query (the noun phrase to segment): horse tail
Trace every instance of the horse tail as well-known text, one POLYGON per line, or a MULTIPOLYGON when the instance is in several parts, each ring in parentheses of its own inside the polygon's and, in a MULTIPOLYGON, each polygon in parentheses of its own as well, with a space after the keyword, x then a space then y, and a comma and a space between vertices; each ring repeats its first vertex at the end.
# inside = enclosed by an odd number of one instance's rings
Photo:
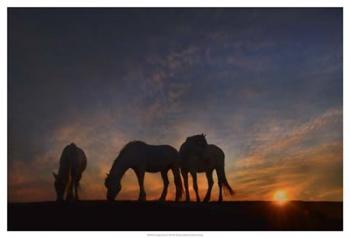
POLYGON ((224 166, 221 167, 217 170, 219 179, 219 183, 223 185, 224 190, 228 191, 231 194, 229 195, 234 195, 235 193, 234 191, 229 184, 226 177, 225 173, 224 166))
POLYGON ((176 188, 176 199, 174 200, 179 201, 181 199, 183 192, 182 179, 181 181, 180 171, 179 167, 175 166, 177 167, 173 167, 172 170, 174 176, 174 180, 176 188))

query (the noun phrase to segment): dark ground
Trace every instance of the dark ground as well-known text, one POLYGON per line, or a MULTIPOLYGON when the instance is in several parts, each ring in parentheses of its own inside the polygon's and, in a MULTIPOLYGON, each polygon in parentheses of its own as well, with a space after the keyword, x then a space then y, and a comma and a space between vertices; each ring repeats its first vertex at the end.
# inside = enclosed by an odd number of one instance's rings
POLYGON ((8 208, 8 231, 23 230, 27 231, 38 230, 90 230, 135 231, 234 231, 281 230, 343 230, 343 202, 307 202, 293 201, 281 206, 273 202, 244 202, 202 203, 148 202, 126 201, 118 201, 111 203, 103 201, 82 201, 77 203, 65 204, 57 204, 53 202, 29 203, 9 203, 8 208))

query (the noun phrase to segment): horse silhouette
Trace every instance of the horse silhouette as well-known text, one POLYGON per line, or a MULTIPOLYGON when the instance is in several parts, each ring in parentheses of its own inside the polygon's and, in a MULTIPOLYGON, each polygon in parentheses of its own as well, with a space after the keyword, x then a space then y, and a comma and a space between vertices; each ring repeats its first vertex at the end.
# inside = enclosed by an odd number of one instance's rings
POLYGON ((138 201, 146 200, 146 194, 144 188, 144 178, 145 172, 152 172, 150 173, 160 172, 163 180, 164 187, 160 199, 161 201, 165 200, 169 183, 167 172, 171 169, 173 173, 176 187, 176 202, 182 197, 182 184, 179 166, 179 155, 177 150, 171 146, 167 145, 149 145, 141 141, 133 141, 125 145, 114 162, 110 171, 105 180, 105 185, 107 189, 107 200, 112 201, 117 196, 121 189, 121 179, 124 174, 129 168, 133 169, 137 177, 140 189, 138 201))
POLYGON ((78 191, 79 183, 83 172, 86 168, 87 164, 87 159, 85 154, 83 150, 78 147, 73 143, 66 146, 61 154, 58 173, 53 172, 54 180, 55 178, 54 184, 57 196, 57 201, 63 201, 64 197, 65 191, 67 191, 66 200, 79 200, 78 191), (73 191, 73 186, 74 188, 74 194, 73 191))
POLYGON ((227 181, 224 169, 224 161, 225 157, 224 153, 218 146, 211 144, 207 144, 206 140, 205 135, 201 134, 202 135, 195 135, 187 138, 185 142, 181 146, 179 151, 181 160, 181 172, 184 180, 184 184, 186 193, 186 201, 190 201, 190 196, 188 186, 188 173, 190 173, 193 179, 193 187, 195 191, 196 195, 197 202, 201 201, 198 192, 197 177, 197 172, 205 172, 207 177, 208 185, 208 190, 203 201, 207 202, 210 200, 211 192, 213 185, 213 179, 212 174, 214 169, 216 171, 218 179, 219 191, 219 197, 218 201, 223 201, 222 192, 222 188, 227 189, 232 196, 234 192, 227 181))

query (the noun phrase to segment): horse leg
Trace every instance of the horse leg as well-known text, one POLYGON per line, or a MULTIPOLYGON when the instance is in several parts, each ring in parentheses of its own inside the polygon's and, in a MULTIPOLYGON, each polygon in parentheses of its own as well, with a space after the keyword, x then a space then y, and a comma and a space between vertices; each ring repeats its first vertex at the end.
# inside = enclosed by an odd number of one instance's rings
POLYGON ((137 176, 138 182, 140 187, 140 191, 138 200, 141 201, 147 200, 146 199, 146 194, 144 188, 144 178, 145 172, 141 171, 135 171, 137 176))
POLYGON ((214 181, 213 183, 212 171, 214 170, 208 170, 210 171, 206 171, 206 175, 208 183, 208 190, 205 197, 203 201, 206 202, 208 202, 209 201, 211 196, 211 192, 213 185, 214 181))
POLYGON ((193 187, 195 191, 196 195, 197 202, 200 202, 200 199, 198 191, 197 179, 197 175, 196 172, 191 172, 191 173, 193 180, 193 187))
POLYGON ((182 169, 181 168, 181 172, 184 180, 184 184, 186 195, 186 201, 189 202, 190 200, 189 188, 188 183, 188 171, 186 171, 182 169))
POLYGON ((180 169, 177 167, 173 168, 175 167, 171 168, 171 169, 173 173, 174 179, 174 183, 176 188, 175 201, 179 201, 181 199, 183 192, 182 179, 181 181, 180 169))
POLYGON ((78 202, 79 198, 78 191, 79 187, 79 183, 81 178, 81 175, 80 175, 76 177, 74 181, 75 196, 75 200, 77 200, 78 202))
POLYGON ((159 200, 162 201, 164 201, 166 197, 167 193, 167 189, 168 189, 169 182, 167 174, 167 171, 162 171, 161 174, 163 181, 163 186, 164 184, 163 190, 161 196, 159 200))
POLYGON ((222 185, 223 181, 222 179, 222 175, 220 171, 216 169, 216 171, 218 179, 219 193, 219 197, 218 202, 222 202, 223 201, 222 190, 222 185))
POLYGON ((66 200, 66 201, 70 201, 73 200, 73 182, 70 180, 68 183, 67 193, 66 200))

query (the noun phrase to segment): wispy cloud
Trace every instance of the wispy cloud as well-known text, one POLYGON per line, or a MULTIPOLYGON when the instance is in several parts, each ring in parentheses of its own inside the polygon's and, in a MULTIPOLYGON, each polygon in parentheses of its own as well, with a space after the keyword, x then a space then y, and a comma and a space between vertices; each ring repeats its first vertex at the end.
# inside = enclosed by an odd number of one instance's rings
POLYGON ((246 156, 236 161, 230 169, 229 174, 230 179, 236 187, 238 191, 236 199, 252 199, 256 197, 264 198, 268 200, 272 198, 272 193, 278 189, 284 189, 288 191, 292 199, 327 200, 342 200, 342 142, 341 137, 335 140, 329 138, 321 143, 305 146, 303 140, 308 137, 313 137, 318 136, 317 131, 326 128, 330 128, 335 121, 337 125, 342 116, 342 111, 338 109, 330 109, 324 113, 294 128, 285 128, 277 134, 265 135, 260 141, 246 156), (320 193, 313 193, 316 189, 320 193))
POLYGON ((296 145, 302 141, 305 137, 330 124, 335 122, 338 124, 342 117, 342 110, 337 108, 333 108, 320 115, 319 115, 300 125, 290 128, 272 128, 271 133, 257 134, 255 135, 258 142, 253 147, 249 152, 245 158, 236 163, 239 165, 245 166, 254 165, 263 162, 264 159, 268 159, 268 155, 275 152, 282 152, 287 149, 296 145))

